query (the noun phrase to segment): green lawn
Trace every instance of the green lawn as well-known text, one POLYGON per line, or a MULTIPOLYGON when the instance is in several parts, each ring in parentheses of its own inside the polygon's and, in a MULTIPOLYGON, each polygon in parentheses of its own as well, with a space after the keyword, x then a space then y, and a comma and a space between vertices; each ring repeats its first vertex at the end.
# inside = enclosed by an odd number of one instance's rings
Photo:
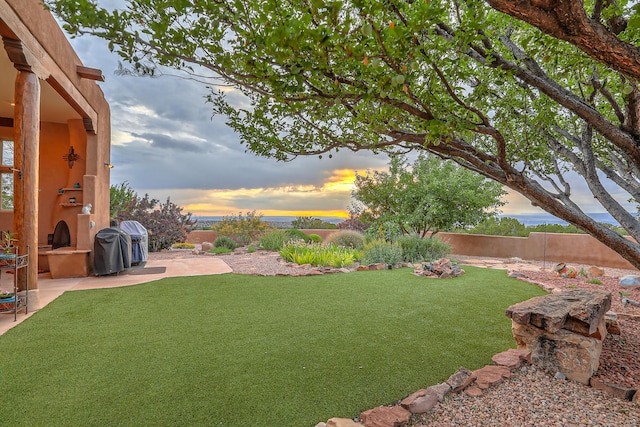
POLYGON ((415 277, 409 269, 302 277, 262 277, 227 275, 173 278, 124 288, 68 292, 17 327, 0 336, 1 406, 3 425, 52 426, 104 426, 115 425, 260 427, 312 426, 333 416, 352 418, 367 409, 396 401, 421 388, 441 382, 463 365, 473 370, 491 362, 491 355, 515 346, 505 310, 509 305, 544 293, 537 287, 506 277, 506 272, 468 267, 465 275, 456 279, 438 280, 415 277))

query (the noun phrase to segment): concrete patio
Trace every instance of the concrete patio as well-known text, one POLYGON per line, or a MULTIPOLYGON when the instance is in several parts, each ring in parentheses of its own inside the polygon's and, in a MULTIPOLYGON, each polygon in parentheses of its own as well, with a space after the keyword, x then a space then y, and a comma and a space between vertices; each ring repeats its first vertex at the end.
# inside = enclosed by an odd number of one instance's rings
MULTIPOLYGON (((44 307, 66 291, 94 289, 127 286, 154 281, 167 277, 196 276, 229 273, 233 270, 221 259, 217 257, 196 257, 192 258, 184 258, 157 260, 149 260, 144 267, 143 271, 141 267, 134 267, 126 272, 115 275, 60 279, 52 279, 49 273, 38 274, 38 289, 30 292, 29 313, 25 315, 24 311, 19 312, 15 322, 13 313, 0 313, 0 335, 17 325, 44 307), (151 274, 138 274, 145 270, 151 274), (157 272, 163 268, 165 268, 164 272, 157 272)), ((7 290, 13 287, 13 275, 3 272, 0 282, 0 288, 7 290)))

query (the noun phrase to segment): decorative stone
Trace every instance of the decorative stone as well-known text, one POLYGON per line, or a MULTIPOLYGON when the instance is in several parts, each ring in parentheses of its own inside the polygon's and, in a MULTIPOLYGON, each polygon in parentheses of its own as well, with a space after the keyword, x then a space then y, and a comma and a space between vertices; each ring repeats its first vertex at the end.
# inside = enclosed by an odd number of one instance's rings
POLYGON ((416 393, 404 399, 401 403, 402 406, 409 411, 414 414, 423 413, 429 412, 440 400, 440 399, 437 393, 433 391, 422 390, 423 393, 417 395, 416 393))
POLYGON ((593 277, 600 277, 604 276, 605 272, 604 269, 600 268, 596 266, 592 266, 588 269, 588 273, 593 277))
POLYGON ((634 395, 633 394, 632 402, 638 404, 640 404, 640 391, 636 391, 634 395))
POLYGON ((368 267, 369 270, 382 270, 386 269, 386 263, 376 263, 374 264, 370 264, 368 267))
POLYGON ((483 392, 484 391, 480 388, 476 386, 471 386, 467 388, 466 388, 464 392, 468 395, 472 397, 478 397, 482 396, 483 392))
POLYGON ((326 426, 327 427, 363 427, 363 424, 359 423, 356 422, 350 419, 340 418, 332 418, 327 421, 326 426))
POLYGON ((368 271, 369 269, 369 267, 365 265, 359 265, 356 270, 359 271, 368 271))
POLYGON ((452 375, 449 378, 446 382, 451 388, 454 392, 458 392, 462 390, 471 384, 475 378, 475 376, 472 372, 465 368, 461 367, 452 375))
POLYGON ((201 245, 202 251, 207 252, 210 250, 214 247, 212 243, 208 242, 203 242, 201 245))
POLYGON ((617 319, 618 317, 616 313, 610 311, 605 314, 605 321, 607 333, 615 335, 620 335, 621 333, 620 327, 618 322, 617 319))
POLYGON ((359 419, 364 423, 365 427, 402 427, 407 424, 411 416, 411 412, 400 406, 394 406, 390 407, 386 406, 383 406, 375 408, 362 412, 359 419))
POLYGON ((590 384, 592 388, 605 391, 610 394, 619 399, 631 401, 637 390, 602 381, 594 377, 590 378, 590 384))
POLYGON ((596 332, 605 314, 611 308, 611 294, 604 291, 592 291, 584 289, 577 289, 538 297, 510 306, 506 311, 506 315, 515 322, 522 325, 531 325, 549 332, 555 332, 563 328, 579 333, 586 333, 590 335, 596 332))
POLYGON ((588 338, 562 329, 551 335, 543 336, 536 340, 531 349, 533 363, 542 368, 551 371, 558 371, 564 374, 570 380, 589 385, 589 380, 597 371, 602 348, 602 341, 595 338, 588 338))
POLYGON ((519 348, 530 350, 532 362, 543 369, 553 372, 562 372, 568 379, 589 385, 589 380, 597 370, 602 349, 602 341, 607 334, 604 316, 611 306, 611 295, 603 291, 591 291, 579 289, 534 298, 508 308, 506 314, 512 318, 512 333, 519 348))
POLYGON ((475 371, 474 372, 476 377, 475 382, 476 386, 481 389, 486 389, 493 386, 501 383, 503 379, 511 377, 511 373, 509 368, 505 366, 489 365, 475 371))
POLYGON ((529 360, 531 355, 530 351, 524 350, 512 349, 497 354, 492 357, 492 360, 495 364, 505 366, 511 369, 515 369, 521 366, 522 361, 529 360))
POLYGON ((321 422, 315 425, 317 426, 314 427, 327 427, 327 424, 323 422, 321 422))
POLYGON ((628 275, 621 278, 619 283, 622 288, 629 289, 639 289, 640 287, 640 276, 630 275, 628 275))
POLYGON ((408 396, 401 401, 401 405, 412 413, 425 413, 431 410, 438 402, 443 400, 445 395, 452 389, 446 382, 441 384, 429 387, 429 388, 420 390, 408 396))

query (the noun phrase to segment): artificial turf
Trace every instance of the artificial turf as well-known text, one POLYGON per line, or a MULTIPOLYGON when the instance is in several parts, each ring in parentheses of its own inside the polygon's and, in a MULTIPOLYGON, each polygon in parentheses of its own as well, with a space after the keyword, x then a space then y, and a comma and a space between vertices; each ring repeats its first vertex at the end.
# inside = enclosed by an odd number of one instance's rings
POLYGON ((55 426, 104 426, 119 425, 260 427, 312 426, 331 417, 354 417, 364 410, 396 401, 417 390, 443 381, 462 365, 473 370, 491 362, 491 355, 514 346, 509 319, 503 314, 509 305, 544 293, 538 287, 507 277, 504 271, 468 267, 466 275, 453 279, 428 279, 414 276, 410 269, 301 277, 258 277, 229 274, 212 276, 171 278, 129 287, 68 292, 0 338, 1 418, 4 425, 55 426))

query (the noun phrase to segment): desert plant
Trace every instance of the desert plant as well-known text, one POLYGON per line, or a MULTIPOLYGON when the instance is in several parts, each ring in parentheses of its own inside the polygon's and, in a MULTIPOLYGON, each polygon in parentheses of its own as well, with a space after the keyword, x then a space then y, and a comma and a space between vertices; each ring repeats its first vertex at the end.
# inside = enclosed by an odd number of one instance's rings
POLYGON ((317 234, 309 234, 308 236, 310 240, 311 241, 315 243, 322 243, 323 240, 322 237, 317 234))
POLYGON ((348 248, 357 249, 361 248, 364 244, 364 234, 361 232, 353 230, 340 230, 342 231, 335 232, 331 234, 325 239, 324 243, 327 245, 332 245, 343 246, 348 248))
POLYGON ((214 244, 214 248, 225 248, 230 250, 231 251, 235 250, 238 246, 237 242, 233 239, 229 237, 225 236, 222 236, 215 239, 214 244))
POLYGON ((378 240, 381 239, 389 242, 393 241, 402 234, 401 228, 397 223, 389 222, 385 222, 383 223, 375 224, 366 229, 365 234, 365 240, 368 241, 378 240))
POLYGON ((426 238, 422 238, 415 234, 399 236, 396 241, 402 249, 403 259, 408 262, 417 262, 442 258, 448 254, 451 249, 450 245, 442 241, 436 237, 426 238))
POLYGON ((272 227, 267 223, 262 221, 262 215, 252 211, 245 214, 240 213, 236 216, 226 216, 219 222, 212 227, 213 230, 217 231, 218 235, 232 238, 242 245, 246 245, 256 240, 264 233, 268 231, 272 227))
POLYGON ((604 284, 599 280, 594 278, 593 279, 589 279, 587 282, 587 283, 592 284, 600 285, 604 284))
POLYGON ((281 250, 284 244, 287 239, 287 236, 283 230, 273 230, 262 235, 259 239, 259 243, 262 248, 266 250, 278 251, 281 250))
POLYGON ((249 247, 248 245, 247 252, 250 253, 254 253, 256 251, 256 247, 254 245, 250 245, 249 247))
POLYGON ((339 268, 351 265, 359 259, 359 253, 357 250, 343 246, 329 245, 324 246, 316 243, 309 243, 300 240, 289 242, 285 244, 280 252, 282 258, 289 262, 293 262, 300 265, 307 264, 318 266, 326 266, 339 268))
POLYGON ((194 249, 195 247, 195 245, 190 243, 184 242, 180 242, 182 243, 176 243, 172 245, 172 248, 177 249, 194 249))
POLYGON ((288 229, 284 231, 285 235, 287 236, 288 240, 302 240, 306 242, 310 242, 312 240, 311 239, 307 234, 303 232, 298 229, 292 228, 294 229, 288 229))
POLYGON ((363 252, 361 263, 367 265, 376 263, 395 264, 401 262, 403 259, 402 249, 398 244, 385 241, 381 239, 373 240, 364 245, 362 252, 363 252))
POLYGON ((148 246, 150 253, 170 248, 175 243, 185 241, 188 232, 194 228, 198 221, 191 219, 191 213, 183 214, 181 207, 172 203, 168 197, 166 203, 160 203, 158 199, 153 199, 147 194, 140 198, 125 182, 118 187, 111 187, 112 204, 111 205, 112 213, 118 221, 135 220, 141 223, 148 231, 148 246))

